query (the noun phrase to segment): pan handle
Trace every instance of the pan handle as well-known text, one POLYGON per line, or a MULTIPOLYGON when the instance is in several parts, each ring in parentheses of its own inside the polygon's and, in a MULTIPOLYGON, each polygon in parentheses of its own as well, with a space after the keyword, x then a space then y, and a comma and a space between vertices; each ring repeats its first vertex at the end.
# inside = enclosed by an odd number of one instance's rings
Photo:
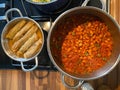
POLYGON ((81 90, 94 90, 92 86, 88 83, 83 83, 81 87, 81 90))
MULTIPOLYGON (((82 5, 82 7, 87 6, 87 5, 90 0, 86 0, 82 3, 81 7, 82 5)), ((102 10, 106 11, 106 10, 103 0, 100 0, 100 1, 102 5, 102 10)))
POLYGON ((79 80, 78 84, 74 86, 72 86, 68 85, 65 81, 65 75, 61 73, 61 79, 63 84, 67 87, 73 89, 75 89, 79 87, 83 84, 84 81, 83 80, 79 80))
POLYGON ((8 14, 13 11, 19 12, 17 13, 21 16, 19 17, 23 17, 23 16, 19 9, 15 8, 10 8, 12 9, 7 10, 5 14, 6 20, 7 22, 11 21, 8 19, 8 14))
POLYGON ((102 10, 106 11, 106 6, 103 1, 104 0, 100 0, 100 1, 102 5, 102 10))
POLYGON ((79 80, 78 84, 74 86, 72 86, 68 85, 65 81, 65 75, 61 73, 61 79, 63 84, 67 87, 71 89, 76 89, 80 87, 81 87, 81 90, 94 90, 92 86, 93 85, 89 85, 91 84, 85 82, 84 84, 84 80, 79 80))
POLYGON ((90 0, 85 0, 82 4, 81 6, 84 7, 82 6, 87 6, 87 5, 90 0))
POLYGON ((25 69, 23 63, 24 62, 21 62, 21 66, 23 71, 27 72, 28 71, 32 71, 37 68, 38 64, 38 57, 35 57, 35 66, 29 69, 25 69))

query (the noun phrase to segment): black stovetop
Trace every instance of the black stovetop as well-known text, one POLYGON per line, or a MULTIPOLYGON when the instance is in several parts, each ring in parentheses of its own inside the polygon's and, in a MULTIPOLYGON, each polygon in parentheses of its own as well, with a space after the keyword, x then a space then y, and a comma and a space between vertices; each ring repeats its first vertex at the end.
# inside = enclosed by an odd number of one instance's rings
MULTIPOLYGON (((51 19, 53 23, 54 21, 60 14, 69 9, 74 7, 79 6, 83 3, 84 0, 69 0, 68 5, 62 8, 61 10, 48 13, 41 10, 36 7, 35 6, 28 3, 24 0, 0 0, 0 3, 4 3, 7 5, 5 5, 6 7, 2 9, 0 7, 0 16, 3 16, 4 15, 6 10, 10 8, 16 8, 20 9, 21 13, 22 11, 23 16, 27 16, 35 20, 39 23, 43 23, 47 21, 49 22, 51 19), (22 3, 21 1, 23 1, 23 5, 22 3), (23 6, 24 4, 24 8, 23 6)), ((37 69, 46 70, 57 70, 50 60, 50 59, 47 52, 46 41, 47 35, 48 33, 44 30, 43 29, 45 40, 44 48, 43 48, 41 53, 38 56, 39 61, 38 59, 39 64, 37 69)), ((0 44, 0 69, 21 69, 20 63, 10 59, 4 52, 0 44)), ((101 4, 102 5, 99 0, 91 0, 88 4, 89 6, 93 6, 101 8, 101 4)), ((34 65, 34 60, 30 60, 32 61, 26 62, 25 61, 24 65, 26 68, 31 67, 34 65)), ((0 33, 1 33, 3 29, 7 22, 5 20, 1 20, 3 21, 0 21, 0 33)), ((9 17, 11 19, 17 17, 17 14, 16 13, 12 13, 9 17)))

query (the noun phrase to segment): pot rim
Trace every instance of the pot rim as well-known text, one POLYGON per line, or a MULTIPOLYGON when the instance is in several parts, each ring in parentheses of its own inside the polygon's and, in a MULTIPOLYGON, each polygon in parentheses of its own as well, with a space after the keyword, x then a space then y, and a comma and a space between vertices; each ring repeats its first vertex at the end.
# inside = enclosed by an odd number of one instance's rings
POLYGON ((45 5, 50 4, 56 2, 57 2, 57 0, 53 0, 49 2, 34 2, 30 0, 25 0, 28 2, 32 4, 41 5, 45 5))
POLYGON ((18 17, 16 18, 15 18, 10 21, 5 25, 1 34, 1 44, 3 49, 7 56, 8 56, 12 59, 16 61, 23 62, 29 61, 33 59, 38 56, 39 53, 41 52, 44 45, 44 35, 42 29, 38 23, 34 20, 28 17, 18 17), (9 24, 14 22, 15 21, 21 19, 19 20, 24 19, 29 20, 35 23, 38 27, 42 35, 42 40, 43 42, 40 49, 33 57, 29 58, 20 58, 15 55, 15 57, 11 56, 7 50, 6 49, 4 45, 4 40, 3 36, 4 38, 4 33, 5 33, 7 29, 6 29, 9 25, 9 24))
POLYGON ((49 31, 47 41, 47 46, 48 54, 51 60, 58 70, 62 73, 66 75, 75 79, 82 80, 93 80, 104 76, 114 69, 117 64, 119 63, 120 59, 120 52, 116 61, 110 69, 102 74, 94 77, 83 77, 81 78, 71 75, 68 73, 62 70, 57 64, 54 60, 52 56, 52 54, 50 48, 50 39, 52 31, 52 30, 56 24, 62 17, 71 12, 76 10, 85 9, 83 10, 88 9, 93 9, 98 11, 103 14, 105 14, 108 18, 112 19, 110 20, 114 22, 112 23, 115 23, 117 27, 117 29, 118 27, 120 32, 120 27, 118 23, 113 19, 113 17, 104 11, 98 8, 91 6, 87 6, 83 7, 76 7, 68 10, 63 13, 59 16, 58 17, 54 22, 50 30, 49 31))

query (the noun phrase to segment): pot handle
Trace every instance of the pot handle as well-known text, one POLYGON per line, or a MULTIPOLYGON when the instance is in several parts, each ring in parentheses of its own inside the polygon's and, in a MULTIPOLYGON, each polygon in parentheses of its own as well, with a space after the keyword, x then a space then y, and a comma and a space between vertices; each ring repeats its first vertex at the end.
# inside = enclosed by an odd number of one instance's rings
POLYGON ((103 1, 104 0, 100 0, 100 1, 102 5, 102 10, 106 11, 106 7, 103 1))
POLYGON ((12 8, 8 10, 7 10, 5 14, 6 20, 7 22, 11 21, 8 19, 8 14, 13 11, 19 12, 17 13, 21 16, 19 17, 23 17, 23 16, 20 10, 16 8, 12 8))
POLYGON ((93 85, 91 85, 88 83, 84 83, 84 80, 79 80, 79 83, 75 86, 71 86, 66 83, 64 79, 65 77, 65 75, 61 73, 61 79, 63 84, 67 87, 73 89, 77 89, 75 88, 81 87, 81 90, 94 90, 92 86, 93 85))
POLYGON ((73 89, 75 89, 79 87, 83 84, 84 81, 83 80, 79 80, 79 83, 77 85, 73 86, 68 85, 65 81, 65 75, 61 73, 61 79, 63 84, 67 87, 73 89))
MULTIPOLYGON (((87 5, 90 0, 86 0, 82 3, 81 7, 82 5, 82 7, 87 6, 87 5)), ((100 1, 102 5, 102 10, 106 11, 106 10, 103 0, 100 0, 100 1)))
POLYGON ((81 7, 82 5, 82 7, 87 5, 90 0, 86 0, 82 3, 81 7))
POLYGON ((81 86, 81 90, 94 90, 92 86, 88 83, 83 83, 81 86))
POLYGON ((32 71, 37 68, 38 64, 38 57, 35 57, 35 66, 29 69, 25 69, 22 61, 21 63, 21 67, 23 71, 27 72, 28 71, 32 71))

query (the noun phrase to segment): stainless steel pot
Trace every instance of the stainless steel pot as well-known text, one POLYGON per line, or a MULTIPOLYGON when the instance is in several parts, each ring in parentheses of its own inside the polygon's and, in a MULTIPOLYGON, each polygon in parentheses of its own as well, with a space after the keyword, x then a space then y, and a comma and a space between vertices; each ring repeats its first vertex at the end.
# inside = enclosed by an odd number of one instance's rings
POLYGON ((21 12, 18 10, 20 9, 14 8, 10 9, 5 13, 5 14, 7 21, 7 23, 2 32, 1 37, 1 41, 2 47, 5 53, 12 59, 21 63, 22 70, 25 71, 31 71, 37 68, 38 64, 38 60, 37 56, 41 51, 43 47, 44 41, 44 37, 43 32, 41 28, 37 22, 32 19, 31 19, 27 17, 23 17, 21 12), (38 27, 40 31, 42 34, 42 40, 43 42, 41 48, 39 49, 39 53, 38 51, 33 57, 27 59, 25 58, 18 58, 10 49, 8 45, 8 41, 5 37, 5 36, 7 32, 8 29, 9 31, 9 28, 12 28, 10 27, 14 25, 19 21, 21 20, 25 20, 34 22, 38 27), (25 69, 23 63, 29 61, 33 59, 35 59, 35 66, 31 67, 33 68, 25 69), (9 21, 8 17, 7 17, 10 12, 13 12, 11 11, 15 11, 19 13, 20 17, 14 18, 13 20, 9 21))
POLYGON ((26 0, 27 2, 32 4, 40 10, 46 13, 51 13, 56 12, 56 10, 63 8, 61 7, 66 7, 66 5, 70 4, 71 0, 52 0, 49 2, 43 2, 45 3, 38 2, 34 2, 31 0, 26 0))
POLYGON ((68 87, 70 87, 69 85, 68 86, 64 80, 65 75, 66 75, 72 78, 79 80, 79 83, 75 86, 71 87, 72 88, 76 88, 80 86, 81 84, 82 86, 83 81, 86 80, 91 80, 99 78, 104 76, 114 69, 116 65, 117 65, 120 60, 120 46, 119 48, 120 42, 120 28, 118 24, 109 14, 102 10, 95 7, 88 6, 84 7, 76 7, 69 10, 60 15, 55 21, 48 34, 47 43, 47 48, 49 56, 51 60, 58 70, 62 73, 61 75, 63 84, 68 87), (113 50, 112 54, 110 58, 110 60, 105 66, 89 75, 78 75, 80 76, 73 74, 69 73, 64 70, 61 64, 58 60, 54 59, 54 55, 50 52, 52 52, 51 49, 51 42, 52 38, 51 37, 53 33, 54 32, 55 32, 57 26, 61 24, 60 23, 64 21, 65 18, 70 16, 74 16, 76 14, 90 14, 96 17, 96 16, 102 20, 107 24, 109 29, 110 29, 110 33, 112 34, 114 46, 113 44, 113 50))

